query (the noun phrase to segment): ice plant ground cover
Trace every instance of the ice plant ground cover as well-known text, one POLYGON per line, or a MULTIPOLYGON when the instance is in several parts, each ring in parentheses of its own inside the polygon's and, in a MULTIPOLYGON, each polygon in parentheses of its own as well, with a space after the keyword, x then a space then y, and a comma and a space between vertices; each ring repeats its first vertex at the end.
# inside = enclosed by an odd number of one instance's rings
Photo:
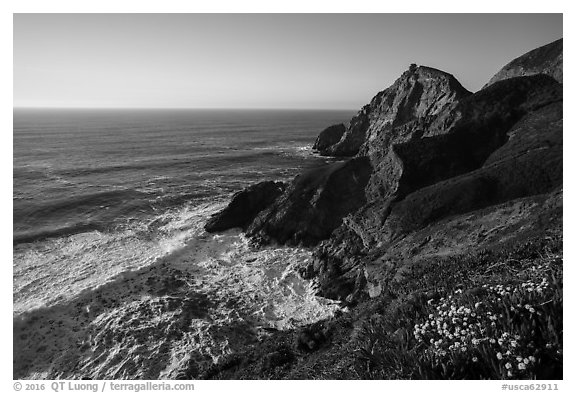
POLYGON ((562 377, 562 287, 563 283, 561 237, 555 235, 537 242, 526 243, 507 253, 484 252, 479 254, 439 261, 415 268, 399 283, 391 283, 388 296, 393 300, 372 316, 359 333, 359 347, 355 352, 365 378, 418 378, 487 379, 553 379, 562 377))
POLYGON ((261 341, 243 351, 225 356, 220 362, 201 374, 199 379, 339 379, 562 379, 563 354, 562 295, 562 231, 558 228, 514 243, 500 244, 494 249, 428 259, 422 262, 406 261, 401 272, 391 274, 380 296, 362 301, 355 305, 338 310, 333 317, 299 329, 265 332, 261 341), (313 336, 316 341, 313 350, 302 348, 301 343, 313 336))

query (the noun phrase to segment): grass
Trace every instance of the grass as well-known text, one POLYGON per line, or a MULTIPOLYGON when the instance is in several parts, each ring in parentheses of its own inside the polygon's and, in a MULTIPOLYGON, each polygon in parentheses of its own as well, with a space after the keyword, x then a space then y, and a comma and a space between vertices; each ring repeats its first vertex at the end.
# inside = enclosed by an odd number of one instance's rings
POLYGON ((398 280, 390 282, 379 297, 361 302, 355 307, 334 318, 297 331, 277 331, 242 353, 232 355, 203 374, 201 378, 230 379, 562 379, 562 305, 562 235, 556 234, 525 242, 510 250, 483 251, 467 255, 428 261, 411 269, 398 280), (320 345, 304 347, 315 327, 322 327, 323 339, 320 345))
POLYGON ((400 378, 429 379, 562 379, 562 286, 563 282, 562 269, 561 238, 556 236, 521 245, 511 252, 501 253, 483 252, 475 255, 439 261, 418 267, 400 282, 391 284, 389 296, 394 299, 378 314, 374 314, 364 322, 357 347, 354 351, 357 361, 358 374, 363 378, 379 379, 400 378))

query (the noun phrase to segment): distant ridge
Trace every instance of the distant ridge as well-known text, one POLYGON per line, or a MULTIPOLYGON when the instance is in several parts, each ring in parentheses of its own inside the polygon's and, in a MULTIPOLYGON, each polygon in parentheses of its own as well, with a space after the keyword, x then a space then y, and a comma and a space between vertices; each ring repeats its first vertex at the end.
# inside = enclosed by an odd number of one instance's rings
POLYGON ((549 75, 562 84, 563 78, 563 38, 533 50, 513 60, 496 73, 483 88, 485 88, 501 80, 508 79, 513 77, 534 75, 540 73, 549 75))

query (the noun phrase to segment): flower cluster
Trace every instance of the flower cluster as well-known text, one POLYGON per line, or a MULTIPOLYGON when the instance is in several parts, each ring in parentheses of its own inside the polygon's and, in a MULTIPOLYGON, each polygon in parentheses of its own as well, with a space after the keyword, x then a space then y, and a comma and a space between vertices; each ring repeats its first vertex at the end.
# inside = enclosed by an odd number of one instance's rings
MULTIPOLYGON (((437 364, 453 364, 465 362, 472 362, 490 369, 502 378, 523 378, 530 377, 531 373, 540 362, 542 340, 535 330, 544 316, 541 307, 546 301, 550 287, 549 279, 545 277, 540 281, 529 280, 519 283, 485 285, 473 295, 460 289, 443 298, 428 301, 429 315, 423 322, 415 325, 413 329, 414 338, 422 345, 426 347, 425 351, 428 361, 437 364)), ((546 349, 554 351, 561 356, 561 349, 557 343, 546 342, 546 349)))

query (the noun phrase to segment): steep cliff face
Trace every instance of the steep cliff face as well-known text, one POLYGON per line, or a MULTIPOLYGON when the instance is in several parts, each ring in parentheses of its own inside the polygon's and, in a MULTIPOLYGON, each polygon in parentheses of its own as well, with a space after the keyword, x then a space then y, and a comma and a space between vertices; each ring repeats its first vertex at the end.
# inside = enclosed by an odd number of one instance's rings
POLYGON ((227 207, 209 219, 205 225, 206 232, 218 232, 237 227, 241 228, 245 230, 248 226, 260 212, 272 203, 284 192, 287 185, 281 182, 265 181, 253 185, 235 194, 227 207))
MULTIPOLYGON (((563 97, 562 76, 562 40, 526 54, 510 63, 475 95, 467 92, 451 75, 425 67, 411 67, 393 85, 379 93, 353 117, 349 124, 323 133, 321 154, 353 157, 298 176, 283 194, 257 216, 247 230, 247 235, 267 241, 316 245, 313 260, 299 268, 302 276, 315 280, 320 295, 351 305, 350 312, 334 319, 334 329, 321 330, 321 343, 301 353, 307 371, 325 363, 330 370, 350 353, 368 353, 362 360, 369 364, 368 377, 374 378, 372 360, 380 358, 386 379, 398 375, 387 372, 393 363, 388 360, 412 345, 405 369, 410 369, 414 361, 413 352, 426 347, 425 358, 430 354, 427 343, 410 341, 411 330, 434 309, 440 297, 463 291, 473 308, 476 301, 489 299, 484 288, 507 275, 516 280, 529 270, 527 262, 538 260, 539 267, 549 241, 561 246, 563 210, 563 97), (357 339, 368 344, 359 351, 356 346, 344 347, 357 339), (413 315, 410 323, 395 323, 413 315), (370 333, 379 326, 383 334, 370 333)), ((561 357, 550 369, 542 368, 538 378, 561 377, 561 357)), ((556 315, 550 312, 541 326, 559 324, 553 335, 561 337, 561 311, 556 315)), ((303 335, 309 341, 315 326, 305 328, 303 335)), ((425 377, 438 378, 442 371, 438 367, 425 377)), ((346 365, 330 375, 340 375, 343 369, 357 366, 346 365)), ((561 263, 553 253, 547 259, 561 263)), ((561 310, 562 294, 556 300, 561 310)), ((533 340, 534 329, 525 338, 533 340)))
POLYGON ((502 68, 498 73, 496 73, 484 87, 485 88, 501 80, 508 79, 514 77, 538 74, 545 74, 551 76, 562 84, 563 78, 563 38, 551 43, 535 49, 513 60, 502 68))
POLYGON ((366 189, 367 203, 343 221, 342 225, 316 251, 317 260, 305 273, 311 277, 319 277, 322 293, 328 297, 344 298, 357 290, 365 278, 363 267, 367 261, 377 259, 397 242, 408 234, 444 218, 499 204, 512 199, 547 192, 562 184, 562 159, 562 86, 546 74, 504 80, 463 100, 429 133, 425 132, 422 137, 391 145, 383 159, 376 165, 366 189))
POLYGON ((252 223, 247 230, 247 235, 257 238, 259 243, 267 243, 272 240, 282 243, 297 244, 308 246, 315 245, 320 241, 329 237, 333 230, 341 224, 343 217, 359 208, 366 202, 364 190, 372 170, 369 160, 363 157, 359 157, 348 161, 335 163, 299 175, 288 188, 274 203, 259 214, 252 223))
MULTIPOLYGON (((459 116, 447 116, 457 107, 459 102, 470 95, 451 75, 431 68, 414 66, 407 71, 389 88, 380 93, 354 118, 337 143, 323 150, 322 155, 334 148, 342 155, 356 154, 355 158, 344 164, 337 163, 301 176, 295 180, 286 193, 254 220, 247 233, 266 242, 272 239, 281 243, 286 242, 313 245, 329 237, 333 230, 341 225, 345 216, 355 211, 366 203, 394 194, 403 171, 401 156, 390 149, 395 146, 422 138, 425 134, 438 135, 444 133, 459 116), (387 181, 377 181, 373 187, 366 187, 374 178, 373 168, 378 165, 380 173, 379 177, 387 181), (382 192, 372 192, 374 187, 387 189, 382 192), (373 195, 366 199, 365 190, 373 195)), ((323 131, 315 143, 316 148, 343 131, 343 126, 333 126, 323 131)))
POLYGON ((312 148, 313 150, 322 151, 326 149, 339 141, 346 130, 345 124, 336 124, 328 127, 321 132, 317 138, 312 148))
POLYGON ((471 94, 450 74, 428 67, 414 65, 388 88, 380 92, 352 118, 344 134, 338 142, 322 150, 321 155, 340 156, 353 156, 359 153, 363 155, 373 155, 375 160, 391 143, 411 139, 416 131, 421 130, 434 118, 440 113, 454 107, 461 99, 471 94))
POLYGON ((318 139, 316 145, 324 155, 354 156, 347 161, 329 165, 298 176, 284 193, 258 214, 248 226, 247 234, 264 243, 272 241, 316 247, 314 260, 300 271, 304 276, 317 279, 320 294, 329 298, 354 300, 368 295, 373 296, 410 263, 411 256, 424 254, 420 251, 427 250, 432 255, 451 255, 467 251, 452 240, 457 239, 471 251, 545 231, 547 220, 557 225, 561 220, 562 198, 562 84, 547 74, 561 75, 562 64, 549 59, 561 59, 561 41, 538 49, 514 61, 501 78, 473 95, 464 89, 452 75, 428 67, 412 66, 393 85, 379 93, 352 118, 348 126, 329 127, 318 139), (480 232, 470 230, 475 222, 483 228, 480 232), (515 73, 536 75, 511 77, 515 73))

